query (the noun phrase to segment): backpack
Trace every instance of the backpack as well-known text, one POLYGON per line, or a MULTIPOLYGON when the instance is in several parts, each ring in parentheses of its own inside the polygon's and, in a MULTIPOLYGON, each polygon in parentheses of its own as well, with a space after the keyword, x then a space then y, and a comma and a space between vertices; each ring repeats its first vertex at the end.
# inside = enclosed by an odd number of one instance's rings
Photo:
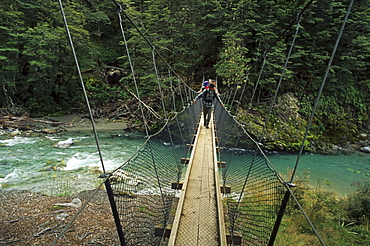
POLYGON ((209 83, 209 81, 205 81, 204 80, 202 89, 208 89, 209 83))
POLYGON ((203 98, 204 102, 210 103, 213 102, 213 93, 212 93, 208 90, 206 90, 203 95, 203 98))

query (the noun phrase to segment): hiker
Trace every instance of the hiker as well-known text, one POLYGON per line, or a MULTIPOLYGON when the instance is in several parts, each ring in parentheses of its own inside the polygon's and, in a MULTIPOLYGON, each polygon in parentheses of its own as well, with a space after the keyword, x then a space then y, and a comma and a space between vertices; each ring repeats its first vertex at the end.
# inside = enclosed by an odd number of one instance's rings
MULTIPOLYGON (((215 80, 209 79, 208 81, 204 81, 201 86, 201 89, 197 92, 200 93, 206 89, 210 89, 209 88, 210 83, 214 83, 216 85, 217 82, 215 80)), ((217 85, 215 88, 217 94, 219 95, 219 93, 217 89, 217 85)))
POLYGON ((212 79, 207 80, 209 81, 204 81, 201 86, 201 89, 197 92, 200 93, 206 89, 209 89, 209 84, 212 83, 212 79))
POLYGON ((199 94, 198 95, 194 100, 194 102, 195 104, 198 98, 202 98, 203 104, 203 111, 204 121, 204 125, 208 130, 209 126, 208 125, 210 121, 215 100, 218 100, 222 106, 223 104, 216 90, 216 87, 214 83, 209 83, 209 88, 204 90, 204 91, 199 94))

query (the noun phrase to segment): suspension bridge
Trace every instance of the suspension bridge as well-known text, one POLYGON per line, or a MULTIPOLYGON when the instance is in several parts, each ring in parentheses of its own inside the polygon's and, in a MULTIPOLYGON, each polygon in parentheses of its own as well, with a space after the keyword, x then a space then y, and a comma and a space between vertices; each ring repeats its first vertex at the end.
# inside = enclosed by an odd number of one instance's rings
MULTIPOLYGON (((289 186, 277 173, 260 148, 259 143, 255 142, 229 112, 219 104, 215 104, 214 115, 210 129, 205 128, 202 124, 201 103, 188 105, 173 118, 167 121, 161 131, 149 136, 146 142, 134 156, 114 172, 103 175, 104 181, 117 228, 117 244, 124 245, 272 245, 277 232, 272 233, 278 224, 279 211, 289 186)), ((184 100, 191 91, 182 90, 184 100)))
POLYGON ((185 109, 165 126, 162 131, 150 137, 141 150, 123 166, 115 171, 106 181, 111 189, 118 216, 117 220, 121 223, 122 231, 121 239, 128 245, 257 245, 263 245, 268 243, 285 190, 283 182, 261 151, 258 144, 246 136, 242 128, 226 110, 219 104, 215 106, 214 124, 208 129, 202 125, 201 104, 193 104, 185 109), (234 147, 244 145, 243 149, 234 147))
MULTIPOLYGON (((202 107, 200 103, 191 103, 198 93, 182 81, 169 65, 167 77, 159 74, 156 59, 162 59, 162 64, 168 65, 150 42, 146 39, 153 52, 153 67, 158 80, 158 92, 161 96, 162 109, 164 117, 159 116, 162 128, 153 134, 149 132, 147 117, 156 111, 144 105, 137 88, 135 74, 122 25, 122 13, 132 22, 119 4, 115 2, 119 9, 118 13, 123 37, 136 89, 147 137, 146 141, 137 153, 121 166, 111 173, 105 171, 103 158, 99 152, 104 173, 101 177, 105 185, 110 202, 117 230, 117 245, 208 245, 273 245, 288 201, 291 197, 301 208, 292 191, 294 171, 291 180, 285 181, 274 168, 264 153, 259 140, 255 139, 227 108, 216 102, 210 129, 203 127, 202 107), (161 88, 164 83, 167 89, 161 88)), ((232 106, 237 94, 237 88, 221 95, 223 101, 232 106)), ((76 55, 61 1, 60 6, 76 63, 79 72, 78 60, 76 55)), ((312 224, 302 210, 312 230, 317 236, 318 242, 325 245, 312 224)), ((90 111, 92 125, 99 149, 99 143, 94 125, 94 120, 90 111)), ((53 246, 66 232, 67 226, 55 240, 53 246)), ((80 79, 83 87, 83 80, 80 74, 80 79)), ((297 32, 300 25, 298 19, 297 32)), ((138 28, 137 30, 145 38, 138 28)))

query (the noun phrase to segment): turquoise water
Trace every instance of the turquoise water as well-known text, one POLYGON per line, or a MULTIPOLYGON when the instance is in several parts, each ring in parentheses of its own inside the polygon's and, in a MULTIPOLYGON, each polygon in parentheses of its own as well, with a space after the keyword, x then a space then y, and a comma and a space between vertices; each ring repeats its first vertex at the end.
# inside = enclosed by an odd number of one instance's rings
MULTIPOLYGON (((370 179, 370 154, 358 152, 350 155, 342 155, 344 154, 332 155, 306 154, 301 157, 299 161, 296 174, 302 176, 304 172, 309 174, 309 179, 310 183, 313 187, 317 187, 333 191, 341 195, 347 195, 356 190, 354 184, 370 179)), ((289 181, 290 177, 287 173, 287 169, 293 169, 296 163, 297 157, 296 155, 269 155, 268 158, 278 172, 285 175, 289 181)))
MULTIPOLYGON (((66 133, 55 135, 42 135, 36 137, 0 135, 0 183, 3 189, 27 189, 33 191, 41 192, 48 195, 69 194, 78 191, 97 187, 102 182, 98 177, 102 171, 102 166, 96 144, 95 139, 93 134, 89 132, 82 132, 78 133, 66 133), (57 143, 66 140, 71 137, 74 141, 70 148, 57 148, 53 146, 57 143)), ((99 144, 102 152, 104 167, 107 172, 111 171, 123 164, 141 147, 145 140, 142 135, 114 131, 116 132, 108 132, 98 133, 99 144)))
MULTIPOLYGON (((365 181, 370 181, 370 154, 366 154, 361 152, 354 152, 349 155, 340 154, 334 155, 306 154, 302 155, 298 163, 296 172, 292 182, 300 185, 303 180, 309 183, 310 187, 317 188, 333 192, 340 197, 348 195, 356 191, 356 185, 365 181)), ((238 175, 246 175, 247 169, 253 159, 248 153, 242 150, 238 150, 231 155, 228 153, 223 153, 223 160, 227 163, 231 163, 227 172, 229 185, 233 186, 235 181, 238 184, 245 181, 245 177, 238 177, 238 175)), ((275 153, 273 154, 267 154, 267 158, 273 168, 277 171, 284 181, 290 181, 293 169, 297 161, 297 155, 291 154, 275 153)), ((263 165, 264 161, 256 159, 254 172, 262 174, 263 170, 266 170, 263 165)))
MULTIPOLYGON (((0 183, 3 189, 26 189, 43 193, 48 195, 69 194, 78 191, 97 187, 101 181, 98 177, 102 171, 102 167, 93 134, 89 132, 80 132, 78 133, 65 133, 56 135, 24 136, 10 136, 6 134, 0 135, 0 183), (72 138, 74 142, 70 148, 63 149, 54 147, 55 143, 72 138)), ((309 172, 309 181, 312 186, 334 191, 341 195, 349 194, 355 190, 354 183, 370 178, 370 155, 358 152, 350 155, 329 155, 307 154, 302 156, 298 165, 297 176, 309 172)), ((111 171, 123 164, 136 153, 145 141, 143 135, 116 131, 112 132, 98 132, 100 146, 102 153, 104 165, 107 172, 111 171)), ((288 180, 287 170, 293 168, 297 159, 297 155, 289 155, 276 154, 267 156, 273 166, 288 180)))

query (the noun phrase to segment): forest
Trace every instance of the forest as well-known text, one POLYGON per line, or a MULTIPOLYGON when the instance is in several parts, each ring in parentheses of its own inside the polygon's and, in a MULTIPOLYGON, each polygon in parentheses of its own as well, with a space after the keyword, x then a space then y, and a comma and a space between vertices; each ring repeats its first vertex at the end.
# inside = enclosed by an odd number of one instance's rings
MULTIPOLYGON (((277 102, 273 107, 265 145, 268 149, 290 151, 297 151, 303 135, 335 44, 351 1, 337 0, 312 1, 308 0, 157 0, 153 1, 137 0, 62 0, 62 2, 90 102, 95 117, 119 120, 132 116, 129 106, 134 105, 134 83, 126 46, 135 59, 133 63, 138 84, 138 92, 152 101, 152 105, 160 104, 156 86, 158 75, 155 70, 159 70, 160 76, 178 77, 197 92, 203 80, 209 78, 216 79, 219 93, 227 93, 232 88, 245 88, 245 92, 238 102, 237 117, 253 132, 260 131, 274 95, 277 91, 277 102), (153 45, 163 60, 158 59, 157 68, 153 68, 154 52, 148 41, 153 45), (122 6, 125 19, 119 21, 117 2, 122 6), (283 71, 284 75, 278 92, 277 87, 283 71), (126 43, 122 35, 122 28, 126 35, 126 43), (287 55, 291 48, 292 52, 287 62, 287 55), (174 71, 168 72, 167 63, 174 71)), ((74 113, 88 114, 75 62, 58 1, 54 0, 1 0, 0 8, 0 115, 39 117, 74 113)), ((357 0, 353 4, 325 83, 308 139, 307 150, 322 150, 333 149, 333 145, 343 147, 356 143, 361 146, 370 146, 370 65, 370 0, 357 0)), ((365 182, 355 193, 344 200, 338 200, 333 194, 307 189, 304 178, 298 196, 302 199, 319 230, 325 234, 328 245, 364 245, 369 243, 369 199, 370 182, 365 182)), ((277 245, 317 245, 314 236, 309 236, 302 220, 293 219, 298 209, 290 204, 277 245)))
MULTIPOLYGON (((154 88, 156 77, 153 67, 153 50, 146 42, 151 43, 166 63, 158 61, 158 70, 167 73, 166 64, 170 65, 178 77, 195 90, 199 89, 202 80, 212 78, 217 80, 218 89, 222 94, 235 87, 246 89, 239 102, 240 108, 237 115, 253 130, 259 130, 275 92, 279 98, 274 106, 267 148, 296 151, 316 98, 350 1, 327 0, 317 1, 244 0, 208 1, 186 1, 68 0, 62 1, 87 92, 95 117, 122 118, 131 113, 116 111, 132 99, 133 84, 126 47, 135 58, 134 65, 140 94, 156 99, 154 88), (117 3, 121 5, 126 17, 119 21, 117 3), (123 40, 120 30, 124 30, 127 41, 123 40), (281 77, 281 86, 277 92, 277 85, 281 77), (299 32, 296 31, 299 12, 299 32), (286 56, 291 48, 291 54, 288 61, 286 56), (147 41, 141 37, 140 33, 146 36, 147 41), (106 113, 113 108, 114 114, 106 113), (280 77, 285 66, 284 76, 280 77)), ((73 112, 86 113, 86 106, 58 1, 44 0, 3 0, 0 4, 0 66, 0 106, 2 114, 39 116, 68 114, 73 112)), ((370 0, 361 0, 353 4, 316 111, 310 134, 311 148, 324 149, 326 145, 355 141, 369 131, 370 121, 368 112, 370 104, 369 87, 370 26, 369 22, 370 0)))

